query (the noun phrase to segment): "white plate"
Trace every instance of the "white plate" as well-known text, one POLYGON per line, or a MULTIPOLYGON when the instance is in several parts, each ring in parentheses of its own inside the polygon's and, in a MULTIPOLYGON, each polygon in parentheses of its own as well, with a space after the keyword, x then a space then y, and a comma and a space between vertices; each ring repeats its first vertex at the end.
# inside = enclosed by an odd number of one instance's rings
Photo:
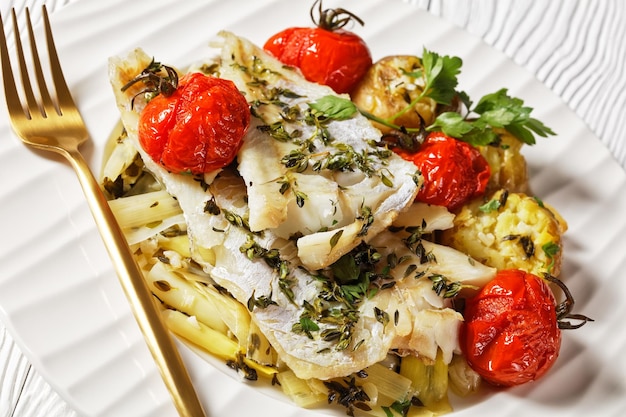
MULTIPOLYGON (((376 59, 388 54, 421 53, 424 46, 441 53, 457 55, 465 59, 460 85, 474 97, 505 87, 535 109, 536 115, 559 134, 527 150, 534 192, 560 210, 571 226, 566 236, 563 276, 577 299, 576 310, 597 319, 580 330, 565 332, 560 358, 551 372, 539 382, 458 402, 456 415, 511 416, 619 416, 626 414, 626 334, 622 320, 626 313, 626 284, 622 272, 626 267, 626 176, 599 141, 559 99, 527 73, 477 39, 399 0, 343 1, 343 5, 364 19, 366 26, 353 28, 367 40, 376 59)), ((25 148, 10 131, 5 111, 0 112, 0 217, 2 236, 0 247, 0 312, 2 320, 37 369, 81 415, 109 417, 174 416, 174 410, 127 305, 72 171, 54 158, 25 148)), ((223 27, 259 43, 286 26, 309 25, 308 2, 285 0, 184 1, 164 0, 139 1, 111 0, 104 2, 79 1, 53 15, 52 22, 64 71, 94 139, 84 150, 94 170, 98 171, 105 141, 118 118, 107 78, 107 57, 141 46, 161 62, 183 66, 202 54, 209 38, 223 27)), ((214 361, 211 365, 181 344, 187 364, 210 416, 248 416, 270 409, 273 417, 331 414, 344 415, 342 411, 303 411, 281 400, 272 389, 262 391, 234 379, 228 369, 214 361)))

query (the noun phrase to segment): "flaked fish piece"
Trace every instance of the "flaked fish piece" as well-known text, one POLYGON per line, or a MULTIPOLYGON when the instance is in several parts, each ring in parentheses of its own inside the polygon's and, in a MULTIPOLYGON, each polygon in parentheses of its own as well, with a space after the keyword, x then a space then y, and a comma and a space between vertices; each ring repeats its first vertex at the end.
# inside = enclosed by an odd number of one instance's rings
POLYGON ((298 236, 298 252, 301 262, 311 270, 325 268, 363 241, 367 241, 390 225, 400 212, 413 203, 421 181, 415 166, 394 153, 375 145, 382 133, 357 111, 346 119, 318 113, 310 106, 322 100, 342 98, 348 100, 348 96, 339 96, 329 87, 305 81, 295 68, 287 68, 253 43, 223 30, 213 45, 221 49, 219 75, 232 80, 251 102, 256 125, 250 130, 238 155, 239 171, 246 184, 250 209, 249 224, 252 231, 269 229, 282 238, 298 236))
MULTIPOLYGON (((435 292, 430 277, 441 275, 452 282, 459 281, 478 285, 491 279, 496 271, 477 262, 470 262, 466 255, 452 249, 417 239, 410 245, 406 245, 410 221, 405 219, 397 232, 382 230, 372 235, 365 249, 379 253, 382 259, 373 272, 384 276, 381 282, 361 283, 362 293, 347 298, 347 287, 342 285, 332 268, 308 268, 301 258, 300 248, 293 239, 286 239, 272 227, 258 232, 250 227, 248 219, 251 210, 248 180, 230 167, 208 178, 200 178, 170 173, 151 160, 139 146, 137 135, 138 116, 142 106, 141 98, 131 107, 131 101, 140 88, 121 91, 121 87, 138 74, 150 63, 151 58, 139 49, 122 58, 115 58, 110 60, 110 77, 116 99, 129 139, 143 158, 147 168, 178 201, 184 213, 192 248, 192 256, 218 284, 226 289, 244 305, 252 306, 251 317, 286 364, 301 378, 327 379, 351 374, 384 359, 391 348, 433 359, 440 348, 447 360, 458 349, 456 333, 462 318, 460 314, 449 308, 448 301, 435 292), (315 328, 306 328, 309 321, 315 323, 315 328)), ((422 219, 416 217, 414 226, 422 227, 422 219)), ((359 247, 348 252, 348 259, 359 247)), ((354 227, 354 221, 342 227, 354 227)))

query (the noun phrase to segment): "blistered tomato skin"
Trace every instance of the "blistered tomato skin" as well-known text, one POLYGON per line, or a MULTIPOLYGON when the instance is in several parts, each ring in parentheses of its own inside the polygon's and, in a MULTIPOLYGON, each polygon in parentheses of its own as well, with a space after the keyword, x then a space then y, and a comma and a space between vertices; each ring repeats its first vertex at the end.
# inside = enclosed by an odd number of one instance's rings
POLYGON ((488 163, 478 150, 465 142, 449 137, 440 132, 434 132, 429 134, 424 142, 417 151, 413 153, 400 149, 395 150, 401 157, 414 163, 424 177, 424 183, 415 200, 429 204, 444 206, 450 210, 455 211, 472 198, 484 195, 491 172, 488 163))
POLYGON ((209 76, 199 73, 190 73, 181 78, 175 91, 171 96, 158 95, 149 102, 141 113, 138 131, 140 144, 153 160, 171 172, 178 173, 189 173, 197 175, 213 171, 229 164, 234 160, 250 122, 249 106, 245 98, 231 81, 209 76))
POLYGON ((283 30, 271 37, 264 45, 264 49, 285 64, 299 68, 306 79, 310 81, 329 86, 337 93, 349 93, 364 75, 372 64, 372 58, 368 47, 361 37, 351 32, 343 30, 329 30, 320 28, 294 27, 283 30))
POLYGON ((492 384, 500 386, 511 386, 520 385, 538 379, 550 369, 558 357, 561 341, 561 332, 558 327, 556 312, 556 304, 552 291, 543 279, 520 270, 505 270, 499 272, 492 282, 488 284, 474 297, 467 300, 464 313, 465 321, 461 328, 460 341, 462 349, 471 367, 484 379, 492 384))

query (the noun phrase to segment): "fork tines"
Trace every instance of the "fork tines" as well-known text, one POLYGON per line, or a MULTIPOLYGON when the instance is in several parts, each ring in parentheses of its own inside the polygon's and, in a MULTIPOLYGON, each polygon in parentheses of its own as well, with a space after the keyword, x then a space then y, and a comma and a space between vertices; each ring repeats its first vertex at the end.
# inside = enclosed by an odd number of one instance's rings
POLYGON ((34 71, 41 101, 37 101, 31 83, 24 53, 24 49, 21 38, 15 9, 12 10, 12 20, 17 58, 19 63, 20 74, 26 106, 20 105, 24 110, 24 114, 20 115, 15 111, 17 103, 21 103, 9 57, 8 48, 3 23, 0 17, 0 37, 1 59, 5 93, 8 107, 11 117, 24 117, 28 119, 38 116, 46 117, 54 112, 61 114, 66 106, 74 107, 74 103, 61 70, 50 26, 47 10, 44 4, 42 11, 45 32, 53 84, 55 84, 57 104, 56 106, 48 90, 37 48, 30 12, 28 8, 25 9, 26 17, 26 23, 34 71))

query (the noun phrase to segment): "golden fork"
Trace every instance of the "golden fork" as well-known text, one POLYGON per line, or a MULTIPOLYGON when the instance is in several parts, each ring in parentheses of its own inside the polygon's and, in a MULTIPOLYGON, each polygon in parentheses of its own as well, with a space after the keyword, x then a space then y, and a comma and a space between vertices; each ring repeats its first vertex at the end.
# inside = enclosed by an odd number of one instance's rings
POLYGON ((44 5, 43 15, 52 79, 56 92, 56 104, 48 91, 37 49, 29 12, 26 8, 27 24, 35 76, 39 88, 41 101, 37 102, 32 88, 20 38, 15 9, 12 13, 16 47, 26 106, 20 100, 12 70, 1 15, 0 20, 0 42, 2 70, 7 106, 13 129, 25 144, 41 150, 52 151, 64 156, 75 170, 106 247, 115 267, 133 312, 180 416, 185 417, 199 417, 205 414, 174 342, 163 322, 158 308, 105 197, 78 148, 90 137, 65 81, 54 44, 47 11, 44 5))

